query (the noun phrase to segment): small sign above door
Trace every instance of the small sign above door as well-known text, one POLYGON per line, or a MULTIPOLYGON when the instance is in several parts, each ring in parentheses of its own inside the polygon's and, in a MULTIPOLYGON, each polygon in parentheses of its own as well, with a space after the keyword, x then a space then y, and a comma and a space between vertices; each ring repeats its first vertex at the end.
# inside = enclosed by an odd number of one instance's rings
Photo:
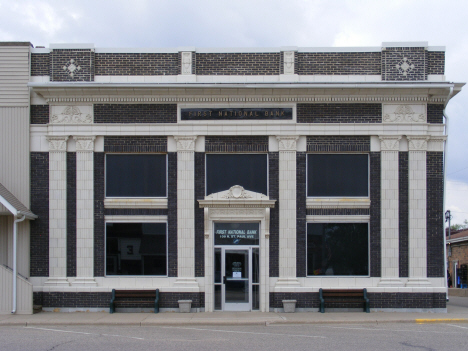
POLYGON ((215 245, 259 245, 259 223, 215 223, 214 227, 215 235, 215 245))

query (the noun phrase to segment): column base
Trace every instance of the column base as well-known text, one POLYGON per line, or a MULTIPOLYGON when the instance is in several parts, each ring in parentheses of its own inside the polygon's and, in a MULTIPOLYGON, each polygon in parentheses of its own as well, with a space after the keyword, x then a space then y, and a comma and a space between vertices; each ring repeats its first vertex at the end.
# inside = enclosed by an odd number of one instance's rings
POLYGON ((407 287, 422 287, 433 286, 427 278, 409 278, 406 284, 407 287))
POLYGON ((173 286, 179 289, 184 290, 189 290, 192 292, 199 292, 200 287, 195 277, 178 277, 175 282, 173 286))
POLYGON ((66 277, 49 277, 45 283, 44 282, 44 286, 70 286, 70 284, 66 277))
POLYGON ((97 282, 95 281, 94 277, 77 277, 74 282, 72 282, 71 286, 84 286, 88 287, 93 286, 97 286, 97 282))
POLYGON ((285 278, 278 278, 274 288, 275 292, 278 292, 284 289, 298 288, 301 287, 301 286, 297 278, 298 277, 287 277, 285 278))
POLYGON ((391 287, 400 287, 404 286, 404 285, 400 278, 392 277, 394 278, 381 278, 381 279, 378 284, 378 286, 391 287))

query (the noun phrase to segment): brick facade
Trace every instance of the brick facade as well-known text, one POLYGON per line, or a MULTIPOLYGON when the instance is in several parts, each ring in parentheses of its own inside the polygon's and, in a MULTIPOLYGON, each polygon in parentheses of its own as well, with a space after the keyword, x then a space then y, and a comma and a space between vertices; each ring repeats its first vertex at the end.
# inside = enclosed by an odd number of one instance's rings
POLYGON ((30 123, 33 124, 48 124, 49 122, 49 105, 31 105, 30 108, 30 123))
POLYGON ((409 190, 408 167, 408 152, 399 152, 399 277, 409 277, 409 190))
POLYGON ((95 75, 100 76, 107 76, 111 75, 120 76, 142 76, 175 75, 179 74, 179 61, 177 53, 97 53, 95 56, 95 75))
POLYGON ((35 220, 30 222, 30 277, 48 277, 49 273, 49 152, 31 152, 30 157, 30 172, 31 180, 30 197, 31 195, 30 207, 31 211, 39 217, 35 220))
POLYGON ((389 81, 422 81, 427 79, 427 50, 422 47, 389 47, 382 51, 382 80, 389 81), (405 65, 410 68, 405 70, 405 65))
POLYGON ((445 52, 441 51, 428 51, 427 56, 427 74, 436 75, 441 75, 445 74, 445 52))
POLYGON ((279 152, 271 152, 268 154, 269 176, 269 196, 270 200, 277 200, 274 207, 270 209, 270 228, 269 251, 269 277, 279 277, 279 209, 280 205, 279 200, 279 152))
POLYGON ((46 76, 50 75, 50 57, 49 53, 37 54, 32 53, 34 54, 31 54, 31 76, 46 76))
POLYGON ((365 104, 357 103, 353 104, 349 103, 329 104, 305 104, 297 103, 297 122, 300 123, 382 123, 382 108, 381 104, 365 104))
POLYGON ((177 256, 178 252, 177 245, 177 152, 169 152, 168 155, 168 215, 167 219, 168 223, 168 269, 167 273, 169 277, 177 277, 178 270, 177 265, 177 256))
POLYGON ((296 273, 297 277, 305 277, 307 274, 307 257, 306 218, 306 184, 307 180, 306 161, 307 156, 305 152, 296 152, 296 188, 297 186, 296 202, 296 273))
POLYGON ((380 152, 370 152, 370 198, 371 202, 370 213, 370 277, 381 277, 381 157, 380 152))
POLYGON ((444 105, 442 104, 428 104, 427 107, 427 122, 430 123, 442 124, 443 123, 444 115, 443 117, 444 105))
POLYGON ((199 75, 276 75, 280 74, 280 53, 196 53, 196 74, 199 75))
POLYGON ((76 219, 77 218, 76 211, 76 153, 72 152, 67 152, 67 240, 67 277, 76 277, 76 219))
POLYGON ((205 136, 205 152, 223 152, 227 153, 234 152, 268 152, 268 136, 205 136))
POLYGON ((94 123, 177 123, 177 104, 94 104, 94 123))
POLYGON ((104 211, 105 181, 104 177, 105 173, 105 154, 102 152, 95 152, 94 155, 94 275, 97 277, 101 277, 105 275, 105 263, 104 259, 105 255, 105 232, 104 211))
POLYGON ((88 81, 86 82, 94 81, 94 60, 95 55, 93 50, 89 49, 54 49, 50 54, 50 81, 59 82, 69 82, 88 81))
POLYGON ((370 152, 370 137, 366 136, 307 136, 307 151, 310 152, 370 152))
POLYGON ((337 53, 311 53, 301 52, 296 54, 297 56, 297 66, 296 73, 302 75, 381 75, 381 52, 359 52, 337 53))
POLYGON ((443 188, 444 181, 443 176, 443 152, 427 152, 427 277, 444 277, 444 237, 443 188))
POLYGON ((195 213, 195 277, 204 277, 205 273, 204 254, 205 256, 204 243, 204 235, 205 231, 204 216, 204 209, 200 208, 198 200, 204 200, 205 194, 205 153, 199 152, 195 152, 195 205, 194 209, 195 213))
POLYGON ((307 209, 307 215, 324 216, 350 216, 355 215, 353 216, 360 215, 358 216, 366 215, 370 215, 370 210, 368 209, 343 208, 342 208, 335 208, 331 209, 307 209))
POLYGON ((106 136, 104 139, 104 151, 110 153, 132 153, 167 152, 167 137, 163 136, 106 136))

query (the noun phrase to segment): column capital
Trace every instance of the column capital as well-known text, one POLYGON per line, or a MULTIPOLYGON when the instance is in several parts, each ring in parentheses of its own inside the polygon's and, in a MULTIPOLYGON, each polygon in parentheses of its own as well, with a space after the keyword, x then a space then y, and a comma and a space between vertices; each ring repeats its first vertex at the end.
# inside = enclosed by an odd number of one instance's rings
POLYGON ((197 138, 197 136, 174 136, 175 142, 176 140, 177 150, 178 152, 183 151, 190 151, 194 152, 195 150, 195 142, 197 138))
POLYGON ((381 144, 381 151, 399 151, 399 142, 402 136, 379 136, 379 137, 381 144))
POLYGON ((280 152, 283 151, 296 151, 297 149, 297 141, 299 138, 299 136, 275 136, 278 141, 278 148, 280 152))
POLYGON ((408 143, 408 147, 409 151, 427 151, 429 136, 425 135, 417 135, 411 136, 413 135, 407 135, 408 143))
POLYGON ((79 152, 93 152, 94 150, 94 141, 96 137, 94 136, 90 137, 86 136, 73 136, 73 138, 76 142, 76 151, 79 152))
POLYGON ((69 137, 70 136, 47 136, 47 138, 49 145, 49 152, 66 152, 67 150, 67 141, 69 137))

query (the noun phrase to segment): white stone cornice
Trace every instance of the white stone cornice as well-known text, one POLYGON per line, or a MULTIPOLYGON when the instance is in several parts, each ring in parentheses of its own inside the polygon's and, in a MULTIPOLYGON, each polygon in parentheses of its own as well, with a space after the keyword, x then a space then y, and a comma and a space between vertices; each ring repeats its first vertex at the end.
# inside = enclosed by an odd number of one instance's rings
POLYGON ((299 138, 299 136, 277 136, 278 144, 278 148, 280 152, 283 151, 296 151, 297 149, 297 141, 299 138))
POLYGON ((383 116, 382 121, 385 123, 427 123, 427 109, 425 104, 383 104, 382 108, 382 112, 383 116))
POLYGON ((47 138, 49 145, 49 152, 66 152, 67 150, 67 141, 69 137, 70 136, 47 136, 47 138))
POLYGON ((96 137, 94 136, 90 137, 86 136, 75 136, 73 137, 76 142, 76 151, 79 152, 93 152, 94 150, 94 141, 96 137))
POLYGON ((399 151, 399 142, 401 138, 401 136, 379 136, 379 137, 381 144, 381 151, 399 151))
POLYGON ((174 136, 175 142, 176 140, 177 150, 178 152, 183 151, 187 151, 194 152, 195 150, 195 142, 197 138, 197 136, 174 136))
POLYGON ((414 136, 407 135, 408 143, 408 147, 409 151, 427 151, 428 145, 429 136, 418 136, 414 135, 414 136))
POLYGON ((446 140, 446 136, 439 136, 437 137, 432 137, 428 140, 428 144, 427 151, 431 151, 442 152, 444 151, 444 144, 446 140))
POLYGON ((50 111, 50 124, 89 124, 93 123, 93 105, 87 106, 51 106, 50 111))

